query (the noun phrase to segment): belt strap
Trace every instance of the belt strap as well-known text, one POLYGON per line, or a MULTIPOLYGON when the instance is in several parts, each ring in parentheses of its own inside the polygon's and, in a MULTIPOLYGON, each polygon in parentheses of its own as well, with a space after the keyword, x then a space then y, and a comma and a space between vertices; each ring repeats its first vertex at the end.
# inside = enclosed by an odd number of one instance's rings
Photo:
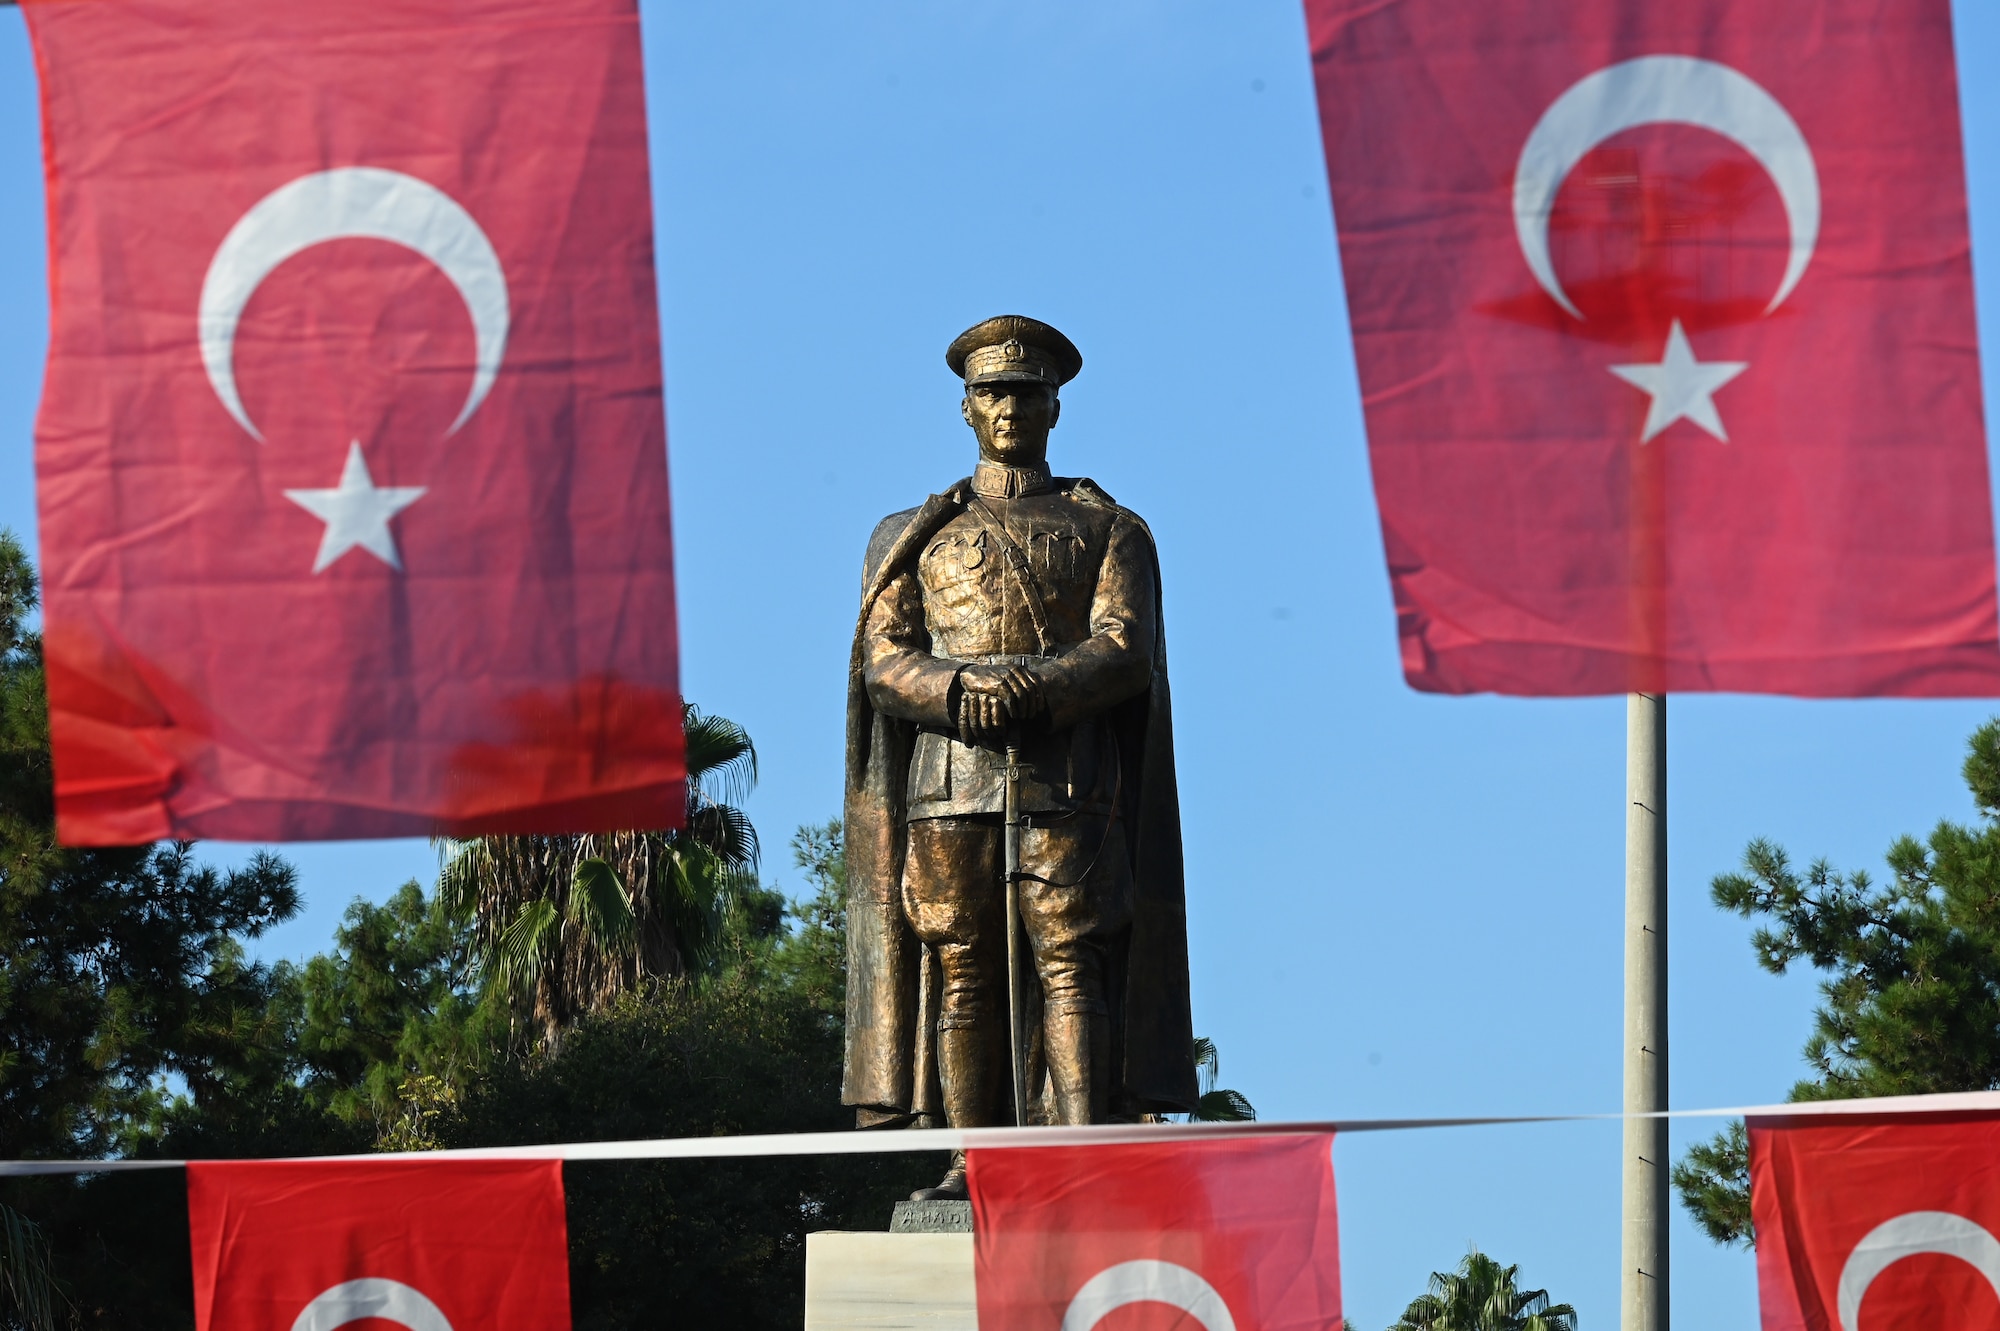
POLYGON ((1006 528, 981 498, 975 494, 971 497, 969 507, 983 527, 992 534, 1000 544, 1008 566, 1021 590, 1043 656, 1048 655, 1050 642, 1048 621, 1042 590, 1028 557, 1006 528))

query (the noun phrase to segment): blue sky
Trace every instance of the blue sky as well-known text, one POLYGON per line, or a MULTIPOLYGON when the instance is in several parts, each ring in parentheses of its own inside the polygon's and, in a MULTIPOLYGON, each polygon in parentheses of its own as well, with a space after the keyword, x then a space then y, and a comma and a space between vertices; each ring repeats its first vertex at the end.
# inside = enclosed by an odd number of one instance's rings
MULTIPOLYGON (((1624 703, 1422 697, 1401 684, 1297 0, 1020 0, 1002 7, 877 0, 862 5, 644 0, 686 686, 693 701, 745 723, 759 744, 764 781, 748 806, 766 840, 771 878, 798 890, 783 844, 794 825, 838 812, 844 672, 863 541, 874 522, 965 473, 972 453, 941 350, 958 330, 993 312, 1033 313, 1068 331, 1087 357, 1052 445, 1059 470, 1090 475, 1150 520, 1162 546, 1187 842, 1196 1026, 1220 1044, 1225 1076, 1271 1118, 1606 1111, 1619 1104, 1624 703)), ((1814 982, 1757 971, 1741 923, 1708 905, 1707 884, 1758 834, 1849 867, 1878 865, 1892 837, 1973 813, 1957 774, 1966 734, 1999 708, 1984 702, 1831 702, 1684 696, 1671 703, 1672 1101, 1679 1107, 1773 1101, 1800 1075, 1814 982)), ((1382 1326, 1473 1241, 1580 1309, 1586 1329, 1617 1321, 1618 1131, 1608 1124, 1355 1136, 1338 1148, 1348 1313, 1363 1331, 1382 1326)), ((0 524, 33 533, 31 432, 46 334, 45 238, 33 72, 18 12, 0 13, 0 524)), ((266 942, 265 955, 300 956, 325 947, 344 906, 436 869, 424 842, 287 847, 304 876, 306 912, 266 942)), ((2000 7, 1955 4, 1976 259, 2000 246, 2000 81, 1968 74, 2000 65, 2000 7)), ((1745 1330, 1757 1324, 1751 1258, 1715 1249, 1676 1215, 1672 1302, 1682 1325, 1745 1330)), ((1981 328, 1992 334, 2000 287, 1980 284, 1981 328)))

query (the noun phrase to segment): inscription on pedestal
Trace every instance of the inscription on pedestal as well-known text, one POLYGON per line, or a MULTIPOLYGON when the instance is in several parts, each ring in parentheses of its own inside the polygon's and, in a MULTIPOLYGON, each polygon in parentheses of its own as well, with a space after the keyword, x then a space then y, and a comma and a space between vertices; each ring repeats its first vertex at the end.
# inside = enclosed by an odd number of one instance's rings
POLYGON ((890 1228, 891 1233, 973 1233, 972 1209, 969 1200, 907 1200, 895 1203, 890 1228))

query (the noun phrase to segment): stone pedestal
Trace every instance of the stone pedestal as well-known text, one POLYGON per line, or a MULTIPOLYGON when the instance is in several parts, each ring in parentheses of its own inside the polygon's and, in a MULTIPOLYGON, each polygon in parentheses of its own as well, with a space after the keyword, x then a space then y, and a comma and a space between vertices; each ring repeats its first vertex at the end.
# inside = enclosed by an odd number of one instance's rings
POLYGON ((897 1204, 890 1232, 821 1231, 807 1235, 805 1331, 977 1331, 970 1204, 963 1202, 906 1202, 897 1204))

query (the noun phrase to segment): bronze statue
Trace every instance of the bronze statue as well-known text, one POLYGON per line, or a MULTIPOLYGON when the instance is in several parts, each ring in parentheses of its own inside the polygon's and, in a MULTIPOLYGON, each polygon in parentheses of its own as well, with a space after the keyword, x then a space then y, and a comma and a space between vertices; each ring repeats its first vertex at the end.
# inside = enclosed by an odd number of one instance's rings
MULTIPOLYGON (((962 412, 980 445, 975 474, 878 525, 869 543, 850 671, 845 819, 849 899, 845 1099, 863 1126, 987 1126, 1016 1122, 1008 985, 1008 943, 1020 945, 1021 1057, 1027 1122, 1095 1123, 1191 1109, 1196 1098, 1189 1000, 1182 855, 1157 557, 1148 527, 1088 479, 1051 477, 1045 461, 1048 435, 1060 416, 1058 389, 1080 370, 1081 354, 1058 330, 1030 318, 1005 316, 981 322, 951 343, 946 362, 965 382, 962 412), (1016 888, 1021 932, 1010 941, 1003 842, 1010 756, 1020 818, 1016 888)), ((918 1197, 964 1196, 962 1161, 918 1197)))

